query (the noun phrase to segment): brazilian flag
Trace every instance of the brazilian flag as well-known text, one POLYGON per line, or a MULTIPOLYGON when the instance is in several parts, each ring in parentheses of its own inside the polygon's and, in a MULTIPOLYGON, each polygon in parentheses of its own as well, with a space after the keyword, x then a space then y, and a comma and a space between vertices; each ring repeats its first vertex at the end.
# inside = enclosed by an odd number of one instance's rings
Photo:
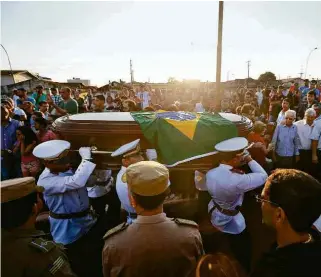
POLYGON ((215 144, 220 142, 237 136, 238 132, 236 126, 230 121, 222 117, 218 114, 206 113, 178 112, 156 111, 158 112, 133 112, 131 114, 135 121, 139 124, 143 134, 148 141, 157 151, 159 161, 170 166, 175 163, 195 156, 200 155, 214 151, 215 144))

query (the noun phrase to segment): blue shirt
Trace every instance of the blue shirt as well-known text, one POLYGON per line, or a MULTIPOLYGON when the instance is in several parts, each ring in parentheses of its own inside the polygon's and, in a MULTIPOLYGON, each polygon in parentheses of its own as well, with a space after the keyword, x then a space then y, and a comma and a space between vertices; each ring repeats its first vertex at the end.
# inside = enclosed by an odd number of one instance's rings
POLYGON ((13 147, 15 142, 16 142, 16 131, 17 129, 20 125, 19 121, 9 118, 9 123, 5 126, 1 125, 1 148, 2 150, 6 150, 8 149, 12 150, 13 147))
POLYGON ((23 104, 24 101, 28 101, 34 104, 33 105, 37 104, 36 103, 34 98, 32 97, 27 97, 23 102, 20 98, 18 99, 17 100, 17 104, 18 106, 23 104))
MULTIPOLYGON (((67 214, 81 212, 89 208, 89 200, 87 190, 85 185, 89 177, 95 168, 95 164, 84 160, 79 166, 75 174, 70 170, 57 175, 53 174, 46 168, 40 176, 38 181, 38 185, 44 187, 44 192, 43 193, 45 202, 51 212, 58 214, 67 214)), ((51 234, 55 242, 65 245, 73 243, 87 233, 96 222, 96 220, 90 213, 85 216, 80 218, 64 219, 57 219, 49 217, 50 222, 51 234)))
POLYGON ((320 91, 318 89, 314 89, 306 88, 302 91, 301 98, 302 98, 306 96, 307 96, 307 94, 310 90, 314 90, 316 97, 316 99, 319 99, 320 95, 320 91))
POLYGON ((275 150, 278 155, 282 157, 291 157, 299 154, 298 145, 299 147, 299 138, 296 125, 293 125, 289 127, 281 124, 282 125, 277 125, 276 129, 273 136, 272 142, 275 146, 275 150))
POLYGON ((310 88, 307 86, 302 86, 298 89, 302 92, 304 90, 310 88))

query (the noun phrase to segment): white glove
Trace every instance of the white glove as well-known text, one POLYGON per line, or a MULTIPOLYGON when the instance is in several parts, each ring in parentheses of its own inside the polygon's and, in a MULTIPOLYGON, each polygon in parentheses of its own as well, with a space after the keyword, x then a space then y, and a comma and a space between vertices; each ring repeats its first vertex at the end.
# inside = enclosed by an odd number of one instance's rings
POLYGON ((79 149, 79 153, 83 160, 90 160, 91 158, 91 148, 89 147, 82 147, 79 149))

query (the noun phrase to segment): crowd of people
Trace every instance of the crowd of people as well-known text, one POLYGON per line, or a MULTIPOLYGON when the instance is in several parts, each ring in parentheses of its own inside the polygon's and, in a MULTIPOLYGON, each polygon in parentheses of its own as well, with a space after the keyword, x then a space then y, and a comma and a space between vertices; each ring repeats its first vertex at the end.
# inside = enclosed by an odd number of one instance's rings
POLYGON ((23 88, 13 89, 11 97, 1 99, 1 204, 2 212, 3 276, 105 276, 281 276, 319 276, 318 263, 321 259, 321 183, 321 96, 316 81, 305 80, 302 86, 294 82, 290 87, 258 87, 256 91, 244 88, 224 92, 219 102, 203 93, 193 99, 191 95, 173 91, 166 93, 143 86, 136 91, 126 88, 117 91, 89 91, 83 96, 79 90, 37 87, 29 93, 23 88), (142 154, 138 140, 120 147, 111 156, 121 157, 122 166, 117 176, 107 169, 103 171, 95 169, 96 165, 91 158, 90 148, 83 147, 78 150, 82 160, 76 171, 70 168, 69 152, 70 143, 59 138, 51 128, 51 124, 57 117, 87 112, 127 112, 142 111, 151 112, 156 110, 195 112, 215 112, 234 113, 252 120, 253 127, 247 138, 237 138, 219 143, 214 147, 220 154, 220 165, 204 174, 194 185, 201 191, 207 191, 211 199, 208 208, 209 220, 214 228, 226 236, 233 258, 220 255, 206 256, 201 234, 195 222, 178 218, 172 219, 167 217, 163 209, 164 202, 170 195, 169 170, 157 161, 155 154, 148 162, 142 154), (276 245, 252 267, 251 264, 251 238, 240 210, 245 194, 263 187, 262 194, 254 196, 261 205, 263 222, 276 231, 276 245), (37 214, 44 211, 48 212, 43 221, 37 214), (240 167, 250 169, 248 173, 241 171, 240 167))

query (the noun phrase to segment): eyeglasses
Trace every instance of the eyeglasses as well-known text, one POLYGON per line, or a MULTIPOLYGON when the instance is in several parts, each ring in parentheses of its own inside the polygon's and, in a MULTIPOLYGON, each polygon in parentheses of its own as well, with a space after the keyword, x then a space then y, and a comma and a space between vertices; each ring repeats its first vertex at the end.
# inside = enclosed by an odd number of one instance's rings
POLYGON ((264 202, 269 203, 275 206, 279 206, 280 205, 276 203, 262 198, 261 196, 257 194, 256 196, 255 194, 255 198, 258 203, 260 203, 264 202))
POLYGON ((294 120, 294 118, 288 117, 284 118, 290 120, 294 120))

